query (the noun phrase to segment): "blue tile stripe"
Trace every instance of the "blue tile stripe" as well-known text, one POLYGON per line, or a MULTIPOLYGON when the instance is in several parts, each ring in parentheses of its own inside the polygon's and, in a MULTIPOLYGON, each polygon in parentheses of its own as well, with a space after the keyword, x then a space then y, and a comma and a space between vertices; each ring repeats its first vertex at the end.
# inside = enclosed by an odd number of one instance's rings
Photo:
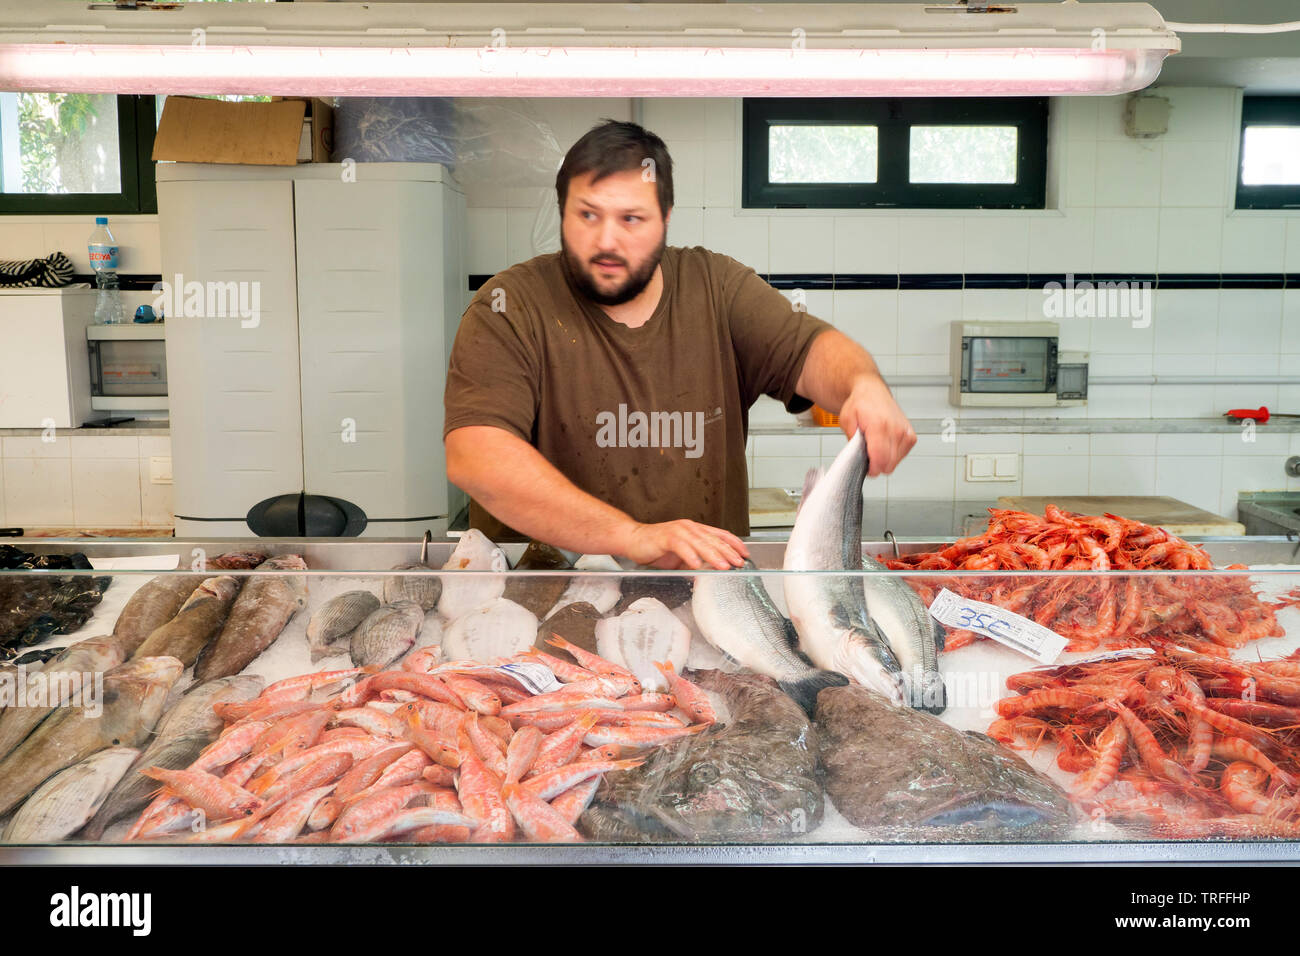
MULTIPOLYGON (((758 274, 777 289, 815 291, 876 290, 928 290, 941 289, 974 290, 978 289, 1039 290, 1054 282, 1064 286, 1073 278, 1075 285, 1084 282, 1112 282, 1149 283, 1160 289, 1300 289, 1300 273, 1104 273, 1077 272, 1036 274, 973 273, 920 274, 802 273, 758 274)), ((469 291, 476 291, 489 280, 491 275, 469 275, 469 291)))

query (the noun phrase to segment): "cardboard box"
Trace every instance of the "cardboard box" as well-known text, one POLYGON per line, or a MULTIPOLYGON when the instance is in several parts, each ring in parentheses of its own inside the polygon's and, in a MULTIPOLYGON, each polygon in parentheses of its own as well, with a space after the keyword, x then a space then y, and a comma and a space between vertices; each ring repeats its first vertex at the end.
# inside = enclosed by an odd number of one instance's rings
POLYGON ((296 165, 306 108, 303 100, 284 100, 276 102, 239 102, 180 96, 167 96, 152 152, 153 160, 206 163, 269 165, 296 165))
POLYGON ((299 151, 299 162, 326 163, 331 162, 334 145, 334 109, 332 101, 324 98, 286 97, 272 96, 272 102, 299 100, 307 104, 307 117, 303 140, 304 144, 299 151))

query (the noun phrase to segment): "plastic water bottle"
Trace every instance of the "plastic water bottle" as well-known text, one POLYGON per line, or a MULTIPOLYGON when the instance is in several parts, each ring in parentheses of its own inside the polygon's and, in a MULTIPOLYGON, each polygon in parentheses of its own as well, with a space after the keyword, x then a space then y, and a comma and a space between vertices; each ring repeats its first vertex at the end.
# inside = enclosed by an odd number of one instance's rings
POLYGON ((120 285, 117 273, 118 263, 118 246, 108 227, 107 217, 96 217, 96 228, 89 239, 88 248, 90 264, 95 273, 98 293, 94 315, 94 324, 123 324, 126 320, 120 293, 120 285))

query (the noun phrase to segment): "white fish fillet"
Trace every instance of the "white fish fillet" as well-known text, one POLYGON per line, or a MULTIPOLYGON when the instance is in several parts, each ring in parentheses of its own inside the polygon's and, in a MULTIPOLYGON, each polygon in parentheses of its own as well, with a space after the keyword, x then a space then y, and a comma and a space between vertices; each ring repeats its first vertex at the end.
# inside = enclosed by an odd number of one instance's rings
MULTIPOLYGON (((568 605, 581 602, 588 602, 602 615, 609 613, 617 604, 621 596, 620 578, 608 575, 576 578, 565 590, 556 604, 546 615, 547 620, 568 605)), ((575 570, 620 571, 624 570, 611 555, 583 555, 574 564, 575 570)))
POLYGON ((443 655, 448 661, 469 660, 488 663, 523 652, 533 645, 537 635, 538 619, 521 605, 504 598, 498 598, 463 615, 451 624, 444 634, 442 642, 443 655))
POLYGON ((3 841, 13 843, 43 843, 63 840, 82 828, 96 813, 139 754, 138 750, 127 747, 113 747, 98 752, 53 776, 34 792, 12 818, 4 833, 3 841))
MULTIPOLYGON (((505 588, 507 578, 503 575, 472 574, 461 577, 449 574, 442 577, 443 589, 437 605, 438 614, 452 623, 465 614, 501 596, 505 588)), ((465 532, 443 568, 449 571, 506 571, 509 566, 505 554, 480 531, 471 529, 465 532)))
POLYGON ((640 681, 645 691, 666 691, 668 686, 664 676, 654 667, 655 662, 670 661, 677 672, 683 669, 690 651, 690 629, 659 600, 646 597, 633 602, 622 615, 597 622, 595 632, 597 654, 632 671, 640 681))

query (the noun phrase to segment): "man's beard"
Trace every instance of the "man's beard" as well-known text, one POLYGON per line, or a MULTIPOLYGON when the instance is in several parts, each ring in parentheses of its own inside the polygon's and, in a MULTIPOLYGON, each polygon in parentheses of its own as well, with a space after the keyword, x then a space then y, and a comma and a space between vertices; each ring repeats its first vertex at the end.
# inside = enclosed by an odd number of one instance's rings
MULTIPOLYGON (((660 262, 666 247, 666 230, 657 248, 636 272, 629 272, 621 288, 612 294, 601 292, 592 277, 592 270, 596 267, 591 263, 581 263, 573 254, 561 236, 562 253, 572 278, 580 291, 598 305, 613 306, 621 305, 635 298, 646 288, 660 262)), ((621 264, 627 267, 625 259, 621 264)))

